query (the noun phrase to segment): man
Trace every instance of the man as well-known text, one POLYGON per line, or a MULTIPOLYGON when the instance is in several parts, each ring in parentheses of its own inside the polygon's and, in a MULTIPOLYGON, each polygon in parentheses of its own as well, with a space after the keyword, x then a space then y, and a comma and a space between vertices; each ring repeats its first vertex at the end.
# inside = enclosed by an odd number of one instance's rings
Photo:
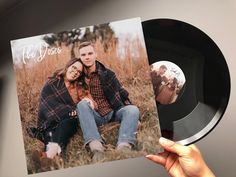
POLYGON ((151 77, 153 85, 155 96, 159 96, 158 95, 160 91, 160 86, 161 86, 163 81, 166 82, 165 80, 168 79, 164 77, 165 72, 167 71, 167 67, 165 65, 161 65, 158 70, 158 71, 153 70, 151 73, 151 77))
POLYGON ((84 140, 86 146, 88 144, 92 152, 103 152, 104 150, 103 141, 98 131, 97 127, 107 123, 111 121, 118 121, 121 123, 119 131, 117 146, 117 150, 131 149, 133 145, 135 145, 139 116, 139 110, 136 106, 132 105, 128 97, 128 92, 122 87, 115 74, 115 73, 107 68, 101 63, 97 61, 97 55, 94 47, 92 43, 88 42, 84 42, 80 44, 79 50, 79 54, 82 61, 85 67, 86 81, 89 87, 91 95, 98 106, 96 110, 92 108, 88 102, 84 100, 77 104, 77 112, 83 134, 84 140))

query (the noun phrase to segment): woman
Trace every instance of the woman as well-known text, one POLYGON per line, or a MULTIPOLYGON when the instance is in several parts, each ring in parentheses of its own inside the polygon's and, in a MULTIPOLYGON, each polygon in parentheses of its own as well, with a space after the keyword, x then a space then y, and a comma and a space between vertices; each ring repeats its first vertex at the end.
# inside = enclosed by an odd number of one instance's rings
POLYGON ((42 154, 48 158, 52 159, 58 154, 65 150, 69 140, 77 131, 78 123, 77 121, 76 108, 77 103, 82 100, 86 100, 90 103, 92 108, 96 109, 97 105, 96 104, 89 93, 88 88, 84 80, 83 65, 80 59, 75 58, 70 60, 69 60, 64 68, 56 71, 53 76, 48 79, 41 92, 39 104, 38 125, 37 129, 33 130, 34 137, 36 137, 42 141, 46 146, 46 152, 42 154))
POLYGON ((172 79, 167 82, 167 84, 163 85, 160 87, 160 91, 158 95, 156 97, 156 101, 160 103, 161 104, 169 104, 173 103, 176 99, 177 95, 176 93, 176 89, 178 84, 178 80, 175 78, 172 79))

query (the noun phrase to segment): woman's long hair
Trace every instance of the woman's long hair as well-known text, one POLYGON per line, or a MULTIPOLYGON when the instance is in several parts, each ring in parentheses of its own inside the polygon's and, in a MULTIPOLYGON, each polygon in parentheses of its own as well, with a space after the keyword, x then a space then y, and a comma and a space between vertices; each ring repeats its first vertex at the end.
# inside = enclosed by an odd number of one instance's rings
POLYGON ((170 88, 171 90, 175 90, 176 89, 178 85, 178 81, 177 78, 174 77, 172 83, 170 83, 170 88))
MULTIPOLYGON (((80 58, 73 58, 69 60, 66 64, 64 68, 59 69, 55 71, 51 77, 48 78, 50 79, 55 78, 60 79, 64 78, 66 74, 68 68, 72 65, 77 62, 80 62, 82 64, 83 68, 84 71, 84 69, 84 65, 81 60, 80 58)), ((77 86, 81 86, 86 89, 88 89, 88 87, 86 83, 85 82, 85 74, 83 70, 79 77, 75 81, 71 82, 77 86)))

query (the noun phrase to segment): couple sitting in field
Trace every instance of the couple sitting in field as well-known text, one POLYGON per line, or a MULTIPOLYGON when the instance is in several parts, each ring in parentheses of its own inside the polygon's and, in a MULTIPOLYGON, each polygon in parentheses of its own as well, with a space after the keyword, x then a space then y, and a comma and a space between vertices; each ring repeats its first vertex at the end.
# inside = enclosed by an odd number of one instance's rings
POLYGON ((68 61, 64 68, 55 72, 52 77, 50 77, 42 89, 40 98, 39 107, 38 128, 34 131, 34 135, 39 138, 46 145, 45 152, 40 154, 52 159, 58 154, 65 151, 70 138, 77 132, 78 126, 78 122, 82 131, 85 145, 88 145, 90 149, 94 154, 98 153, 102 153, 105 151, 103 139, 102 139, 98 130, 98 127, 112 121, 120 121, 120 126, 116 150, 131 149, 136 141, 136 136, 139 118, 139 109, 134 105, 132 105, 128 97, 128 93, 122 86, 116 77, 115 73, 105 67, 104 65, 97 61, 97 57, 95 49, 92 43, 88 42, 80 43, 79 52, 80 59, 75 58, 68 61), (41 136, 39 137, 39 131, 41 136))

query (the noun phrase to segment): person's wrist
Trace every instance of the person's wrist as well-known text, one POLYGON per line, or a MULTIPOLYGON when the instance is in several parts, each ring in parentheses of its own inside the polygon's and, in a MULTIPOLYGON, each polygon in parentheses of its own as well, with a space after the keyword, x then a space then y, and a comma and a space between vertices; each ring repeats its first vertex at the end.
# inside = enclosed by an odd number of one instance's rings
POLYGON ((215 177, 215 176, 212 171, 208 168, 206 164, 205 165, 205 166, 203 170, 202 169, 202 174, 199 175, 199 177, 215 177))

